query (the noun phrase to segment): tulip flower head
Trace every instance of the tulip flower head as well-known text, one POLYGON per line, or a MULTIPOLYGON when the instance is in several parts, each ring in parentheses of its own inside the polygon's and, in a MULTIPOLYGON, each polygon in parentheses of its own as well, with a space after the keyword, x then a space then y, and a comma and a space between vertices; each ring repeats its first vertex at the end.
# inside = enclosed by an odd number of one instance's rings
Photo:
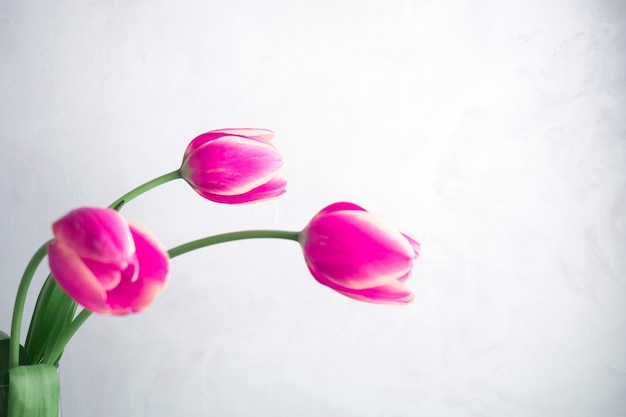
POLYGON ((308 268, 317 281, 344 295, 358 300, 383 304, 405 304, 411 302, 415 296, 404 284, 412 269, 414 260, 419 256, 420 244, 385 220, 352 203, 335 203, 323 209, 314 217, 300 234, 299 238, 308 268))
POLYGON ((59 286, 81 305, 93 312, 105 314, 121 315, 140 311, 147 307, 164 287, 169 277, 169 258, 167 253, 150 233, 139 225, 127 223, 119 213, 111 209, 86 207, 73 210, 53 224, 54 239, 48 246, 49 262, 52 274, 59 286))
POLYGON ((261 201, 276 197, 285 192, 286 180, 282 174, 282 157, 272 143, 273 132, 263 129, 224 129, 207 132, 193 139, 186 149, 180 171, 182 176, 198 194, 214 202, 236 204, 261 201))

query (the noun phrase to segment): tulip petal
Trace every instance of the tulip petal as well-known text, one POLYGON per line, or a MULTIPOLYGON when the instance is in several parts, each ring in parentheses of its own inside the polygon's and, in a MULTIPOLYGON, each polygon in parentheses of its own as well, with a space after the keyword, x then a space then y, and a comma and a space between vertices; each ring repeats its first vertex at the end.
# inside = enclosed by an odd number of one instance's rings
POLYGON ((285 192, 286 181, 281 171, 283 163, 281 155, 272 144, 274 134, 271 130, 247 128, 243 129, 225 129, 210 131, 195 138, 187 147, 180 169, 181 175, 199 195, 216 202, 234 204, 254 202, 273 198, 285 192))
POLYGON ((170 270, 170 260, 167 251, 153 235, 144 227, 136 223, 130 223, 129 228, 132 234, 136 247, 136 253, 138 264, 140 265, 139 278, 141 279, 154 281, 162 286, 166 284, 169 278, 170 270))
POLYGON ((200 147, 213 140, 219 139, 221 137, 225 135, 223 134, 212 131, 200 135, 193 139, 188 145, 184 153, 183 162, 183 166, 187 158, 190 154, 200 147))
POLYGON ((337 290, 341 293, 351 298, 363 301, 380 304, 407 304, 414 300, 414 295, 402 282, 395 281, 380 287, 376 287, 353 292, 349 291, 343 291, 337 290))
POLYGON ((95 261, 89 259, 81 258, 82 261, 98 281, 105 291, 113 288, 118 285, 121 279, 121 270, 115 266, 95 261))
POLYGON ((106 294, 104 290, 97 279, 72 248, 58 241, 52 241, 48 246, 49 263, 52 274, 60 287, 66 292, 75 300, 89 310, 94 312, 103 313, 107 311, 105 304, 106 294))
POLYGON ((287 182, 286 178, 279 173, 268 182, 254 189, 242 194, 236 195, 222 195, 205 192, 201 190, 195 190, 203 197, 215 202, 229 204, 240 204, 264 201, 277 197, 286 192, 286 186, 287 182))
POLYGON ((415 259, 419 256, 421 250, 421 246, 419 242, 418 242, 413 238, 409 235, 405 233, 401 234, 406 238, 413 248, 415 252, 414 260, 415 259))
MULTIPOLYGON (((327 279, 309 266, 310 271, 317 281, 346 296, 357 300, 362 301, 379 304, 406 304, 411 302, 414 298, 414 294, 400 281, 392 281, 382 286, 363 289, 354 289, 341 286, 327 279)), ((402 278, 406 279, 406 276, 402 278)))
POLYGON ((270 181, 273 176, 282 168, 282 157, 273 147, 263 143, 252 141, 236 136, 225 136, 201 147, 189 156, 186 164, 183 168, 183 177, 188 178, 192 186, 213 194, 226 195, 233 195, 245 193, 270 181))
POLYGON ((390 304, 405 304, 411 302, 415 296, 403 283, 408 279, 421 246, 415 239, 401 232, 392 224, 380 217, 368 212, 358 205, 346 202, 339 202, 328 206, 317 213, 300 234, 299 241, 302 247, 307 266, 316 280, 348 297, 367 302, 390 304))
POLYGON ((273 131, 267 129, 255 128, 230 128, 228 129, 222 129, 211 131, 214 133, 220 133, 230 135, 235 135, 249 138, 258 139, 269 142, 273 139, 275 135, 273 131))
POLYGON ((124 265, 135 250, 132 238, 125 220, 115 210, 102 208, 85 207, 73 210, 53 224, 53 230, 56 240, 68 246, 77 253, 78 257, 91 259, 95 261, 112 264, 120 266, 124 265))
POLYGON ((314 218, 303 232, 302 245, 308 261, 329 280, 348 288, 361 289, 384 285, 411 271, 414 254, 413 247, 395 227, 383 219, 365 211, 353 211, 334 211, 314 218))
POLYGON ((402 283, 407 281, 407 280, 411 274, 411 272, 408 273, 398 278, 397 281, 402 282, 402 283))
POLYGON ((338 202, 329 205, 320 211, 315 217, 322 215, 333 212, 338 211, 366 211, 365 209, 353 203, 347 202, 338 202))
POLYGON ((169 278, 169 259, 165 251, 154 237, 144 228, 136 224, 129 225, 137 249, 136 253, 138 270, 137 275, 133 276, 134 270, 123 275, 119 285, 107 293, 107 304, 112 314, 127 314, 133 312, 140 312, 150 305, 155 297, 165 286, 169 278))
POLYGON ((274 136, 274 132, 266 129, 241 128, 239 129, 233 128, 235 129, 225 129, 215 130, 199 135, 190 142, 184 153, 183 161, 185 161, 188 155, 206 143, 220 138, 226 136, 238 136, 261 142, 272 146, 271 141, 274 136))
POLYGON ((48 246, 49 262, 52 273, 61 288, 71 297, 90 311, 103 314, 126 314, 142 310, 150 304, 154 297, 164 286, 169 276, 169 258, 166 252, 149 232, 137 225, 130 225, 118 214, 111 209, 84 208, 73 211, 56 223, 55 238, 48 246), (130 236, 130 243, 125 243, 126 235, 130 236), (133 251, 128 253, 129 246, 133 251), (116 249, 122 253, 116 254, 116 249), (87 255, 94 258, 80 256, 87 255))

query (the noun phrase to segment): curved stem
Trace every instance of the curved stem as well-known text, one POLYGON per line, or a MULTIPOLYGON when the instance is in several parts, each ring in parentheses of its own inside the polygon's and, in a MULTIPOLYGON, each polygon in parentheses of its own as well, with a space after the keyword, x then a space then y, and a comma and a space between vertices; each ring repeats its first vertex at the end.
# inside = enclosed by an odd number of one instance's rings
POLYGON ((221 243, 238 240, 260 238, 275 238, 293 240, 298 241, 299 232, 292 231, 272 230, 250 230, 248 231, 243 231, 226 233, 207 237, 186 243, 173 248, 168 251, 170 258, 172 258, 197 249, 221 243))
POLYGON ((113 208, 119 211, 122 206, 131 200, 145 192, 157 186, 176 179, 182 178, 181 171, 178 169, 158 177, 143 184, 130 191, 119 198, 108 207, 113 208))
MULTIPOLYGON (((16 299, 12 321, 11 332, 11 339, 9 353, 9 368, 19 365, 19 344, 21 325, 25 301, 29 286, 34 272, 41 261, 46 254, 48 241, 36 253, 27 267, 21 280, 16 299)), ((162 184, 182 177, 180 168, 153 179, 133 189, 122 196, 112 203, 109 207, 119 211, 123 205, 140 195, 162 184)), ((69 335, 66 341, 62 340, 53 347, 55 355, 57 351, 57 346, 61 345, 61 350, 58 350, 59 354, 67 342, 88 316, 83 317, 82 313, 74 319, 66 330, 69 335)), ((29 328, 29 335, 33 328, 33 323, 31 318, 31 328, 29 328)), ((38 305, 40 301, 44 304, 46 300, 38 299, 38 305)), ((54 355, 50 354, 46 359, 54 358, 54 355)))
POLYGON ((27 293, 35 271, 47 253, 47 244, 51 241, 48 241, 41 246, 32 257, 25 270, 19 285, 14 306, 11 328, 11 333, 9 353, 9 369, 19 365, 19 344, 23 312, 26 299, 27 293))
MULTIPOLYGON (((58 301, 52 304, 52 309, 48 304, 51 296, 55 293, 54 288, 59 287, 50 275, 41 290, 33 314, 26 341, 27 348, 32 340, 32 334, 38 334, 40 341, 46 342, 47 338, 52 334, 53 330, 50 326, 51 321, 50 314, 62 314, 55 310, 58 305, 58 301), (49 316, 42 321, 41 318, 49 316)), ((179 169, 160 176, 133 189, 122 196, 112 203, 109 207, 118 211, 129 201, 157 186, 182 177, 179 169)), ((73 310, 68 310, 67 320, 71 320, 73 316, 73 310)))
MULTIPOLYGON (((292 231, 270 230, 250 230, 220 234, 200 239, 183 244, 173 248, 168 251, 170 258, 172 258, 197 249, 220 243, 244 239, 265 238, 273 238, 293 240, 298 241, 299 232, 292 231)), ((80 327, 89 317, 92 313, 84 308, 60 335, 53 349, 44 357, 42 362, 54 364, 58 359, 69 341, 80 327)))
POLYGON ((56 364, 67 344, 76 332, 87 319, 91 316, 92 312, 86 309, 83 309, 62 332, 48 355, 44 356, 42 362, 45 363, 56 364))

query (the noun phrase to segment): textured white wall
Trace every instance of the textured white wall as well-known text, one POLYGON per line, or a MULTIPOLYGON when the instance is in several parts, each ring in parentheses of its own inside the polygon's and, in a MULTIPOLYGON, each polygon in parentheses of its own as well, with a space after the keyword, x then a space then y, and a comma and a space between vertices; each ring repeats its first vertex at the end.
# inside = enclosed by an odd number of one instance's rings
POLYGON ((311 279, 295 242, 255 241, 218 246, 173 260, 172 284, 145 313, 127 318, 92 317, 69 346, 61 366, 63 416, 413 416, 626 417, 626 57, 626 4, 622 0, 552 1, 533 0, 373 1, 114 0, 110 1, 0 0, 0 283, 0 330, 9 329, 11 307, 20 274, 35 249, 51 236, 50 223, 71 209, 83 205, 106 205, 135 185, 178 167, 186 143, 202 131, 225 127, 265 127, 275 130, 290 181, 287 195, 268 203, 227 208, 202 200, 181 181, 166 185, 129 204, 123 213, 151 228, 168 248, 212 233, 251 228, 301 229, 315 212, 332 201, 351 200, 385 216, 418 237, 424 248, 409 284, 417 295, 410 307, 365 305, 336 294, 311 279))

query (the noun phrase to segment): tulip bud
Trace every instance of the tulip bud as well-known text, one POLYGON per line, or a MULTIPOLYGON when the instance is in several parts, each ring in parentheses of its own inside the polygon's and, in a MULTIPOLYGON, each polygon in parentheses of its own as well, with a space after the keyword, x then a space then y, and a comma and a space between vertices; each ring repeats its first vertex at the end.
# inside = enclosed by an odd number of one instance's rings
POLYGON ((383 304, 405 304, 413 301, 414 295, 404 284, 412 269, 414 260, 419 256, 420 244, 400 231, 387 221, 351 203, 335 203, 325 208, 314 217, 300 234, 300 241, 308 268, 317 281, 344 295, 358 300, 383 304))
POLYGON ((261 201, 277 197, 285 192, 286 180, 282 174, 282 157, 271 142, 274 135, 272 131, 261 129, 224 129, 207 132, 193 139, 186 149, 180 171, 182 176, 198 194, 212 201, 220 203, 237 204, 261 201))
POLYGON ((53 231, 55 238, 48 246, 49 262, 52 274, 59 286, 75 300, 89 310, 96 313, 120 315, 141 311, 150 304, 158 292, 162 290, 169 278, 169 258, 167 253, 149 232, 137 224, 128 224, 120 214, 111 209, 85 207, 73 210, 53 224, 53 231))

